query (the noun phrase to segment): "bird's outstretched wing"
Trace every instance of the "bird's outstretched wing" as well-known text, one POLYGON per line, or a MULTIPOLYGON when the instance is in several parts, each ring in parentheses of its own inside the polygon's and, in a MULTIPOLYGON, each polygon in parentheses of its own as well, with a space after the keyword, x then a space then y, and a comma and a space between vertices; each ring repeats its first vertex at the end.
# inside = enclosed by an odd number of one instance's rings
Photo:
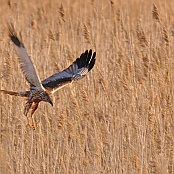
POLYGON ((96 52, 95 51, 92 55, 92 50, 88 51, 87 49, 84 54, 83 52, 80 57, 81 58, 78 58, 66 69, 58 73, 54 74, 51 76, 42 81, 43 88, 44 87, 47 91, 49 93, 53 93, 62 87, 73 81, 82 79, 93 67, 95 63, 96 52))
POLYGON ((35 86, 36 87, 41 87, 41 83, 36 73, 35 69, 31 60, 27 53, 23 44, 22 43, 18 38, 14 29, 14 26, 11 24, 8 25, 9 32, 9 36, 11 39, 11 40, 15 45, 18 56, 19 61, 20 65, 20 69, 21 68, 23 73, 24 73, 26 79, 30 84, 35 86))

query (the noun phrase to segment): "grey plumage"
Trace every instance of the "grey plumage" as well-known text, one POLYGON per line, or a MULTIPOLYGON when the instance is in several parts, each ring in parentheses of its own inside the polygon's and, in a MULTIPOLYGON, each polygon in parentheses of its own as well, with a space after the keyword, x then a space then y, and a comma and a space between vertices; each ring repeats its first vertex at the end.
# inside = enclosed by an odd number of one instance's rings
MULTIPOLYGON (((95 63, 96 52, 95 51, 92 55, 92 50, 86 50, 84 54, 83 52, 80 57, 75 60, 69 67, 64 70, 53 75, 41 81, 37 75, 36 71, 30 58, 27 53, 23 44, 18 38, 14 29, 13 25, 8 25, 9 31, 9 36, 14 44, 18 55, 18 59, 20 64, 20 67, 27 81, 29 82, 30 86, 30 90, 28 91, 21 92, 17 92, 5 90, 0 90, 0 92, 16 96, 27 97, 27 100, 24 111, 24 114, 26 117, 30 109, 31 111, 31 115, 33 121, 33 116, 33 115, 36 110, 38 106, 40 101, 44 101, 50 103, 53 107, 53 104, 49 94, 53 94, 56 91, 68 84, 74 81, 79 80, 85 77, 88 72, 92 69, 95 63)), ((31 123, 34 124, 34 121, 31 123)))
POLYGON ((92 69, 95 63, 96 52, 93 53, 93 56, 92 54, 92 50, 88 51, 87 49, 84 54, 83 52, 80 57, 81 58, 78 58, 66 69, 51 76, 43 80, 42 83, 43 87, 48 91, 50 92, 48 93, 53 93, 62 87, 72 82, 73 81, 79 80, 85 77, 88 72, 92 69))

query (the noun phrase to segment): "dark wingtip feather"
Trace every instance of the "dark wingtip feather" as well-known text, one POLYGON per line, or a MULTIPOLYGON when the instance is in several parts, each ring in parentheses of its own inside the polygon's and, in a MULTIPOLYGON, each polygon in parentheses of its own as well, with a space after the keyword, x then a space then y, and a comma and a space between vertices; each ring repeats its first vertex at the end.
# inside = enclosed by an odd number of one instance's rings
POLYGON ((90 48, 89 52, 87 49, 84 53, 81 54, 80 58, 76 59, 76 62, 78 66, 78 68, 87 67, 89 72, 93 67, 95 63, 96 52, 93 53, 93 55, 92 55, 92 51, 90 48))
POLYGON ((9 36, 12 41, 16 46, 20 47, 22 44, 17 37, 17 35, 14 28, 13 24, 8 24, 9 36))

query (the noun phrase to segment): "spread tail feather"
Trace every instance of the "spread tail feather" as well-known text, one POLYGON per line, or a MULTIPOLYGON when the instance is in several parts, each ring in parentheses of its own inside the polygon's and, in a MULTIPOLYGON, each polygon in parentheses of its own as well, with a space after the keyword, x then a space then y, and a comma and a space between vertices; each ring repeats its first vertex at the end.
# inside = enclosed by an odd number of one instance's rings
POLYGON ((26 97, 29 97, 30 93, 30 91, 18 92, 11 91, 5 90, 0 90, 0 92, 4 92, 2 93, 16 96, 26 97))

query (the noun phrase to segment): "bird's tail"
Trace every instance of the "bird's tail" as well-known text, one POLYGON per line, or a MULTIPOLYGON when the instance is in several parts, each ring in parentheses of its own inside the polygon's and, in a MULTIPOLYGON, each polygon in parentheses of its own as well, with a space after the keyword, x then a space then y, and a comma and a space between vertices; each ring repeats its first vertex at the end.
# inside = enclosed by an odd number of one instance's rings
POLYGON ((16 96, 26 97, 29 97, 30 93, 30 91, 18 92, 11 91, 5 90, 0 90, 0 92, 4 92, 2 93, 16 96))

